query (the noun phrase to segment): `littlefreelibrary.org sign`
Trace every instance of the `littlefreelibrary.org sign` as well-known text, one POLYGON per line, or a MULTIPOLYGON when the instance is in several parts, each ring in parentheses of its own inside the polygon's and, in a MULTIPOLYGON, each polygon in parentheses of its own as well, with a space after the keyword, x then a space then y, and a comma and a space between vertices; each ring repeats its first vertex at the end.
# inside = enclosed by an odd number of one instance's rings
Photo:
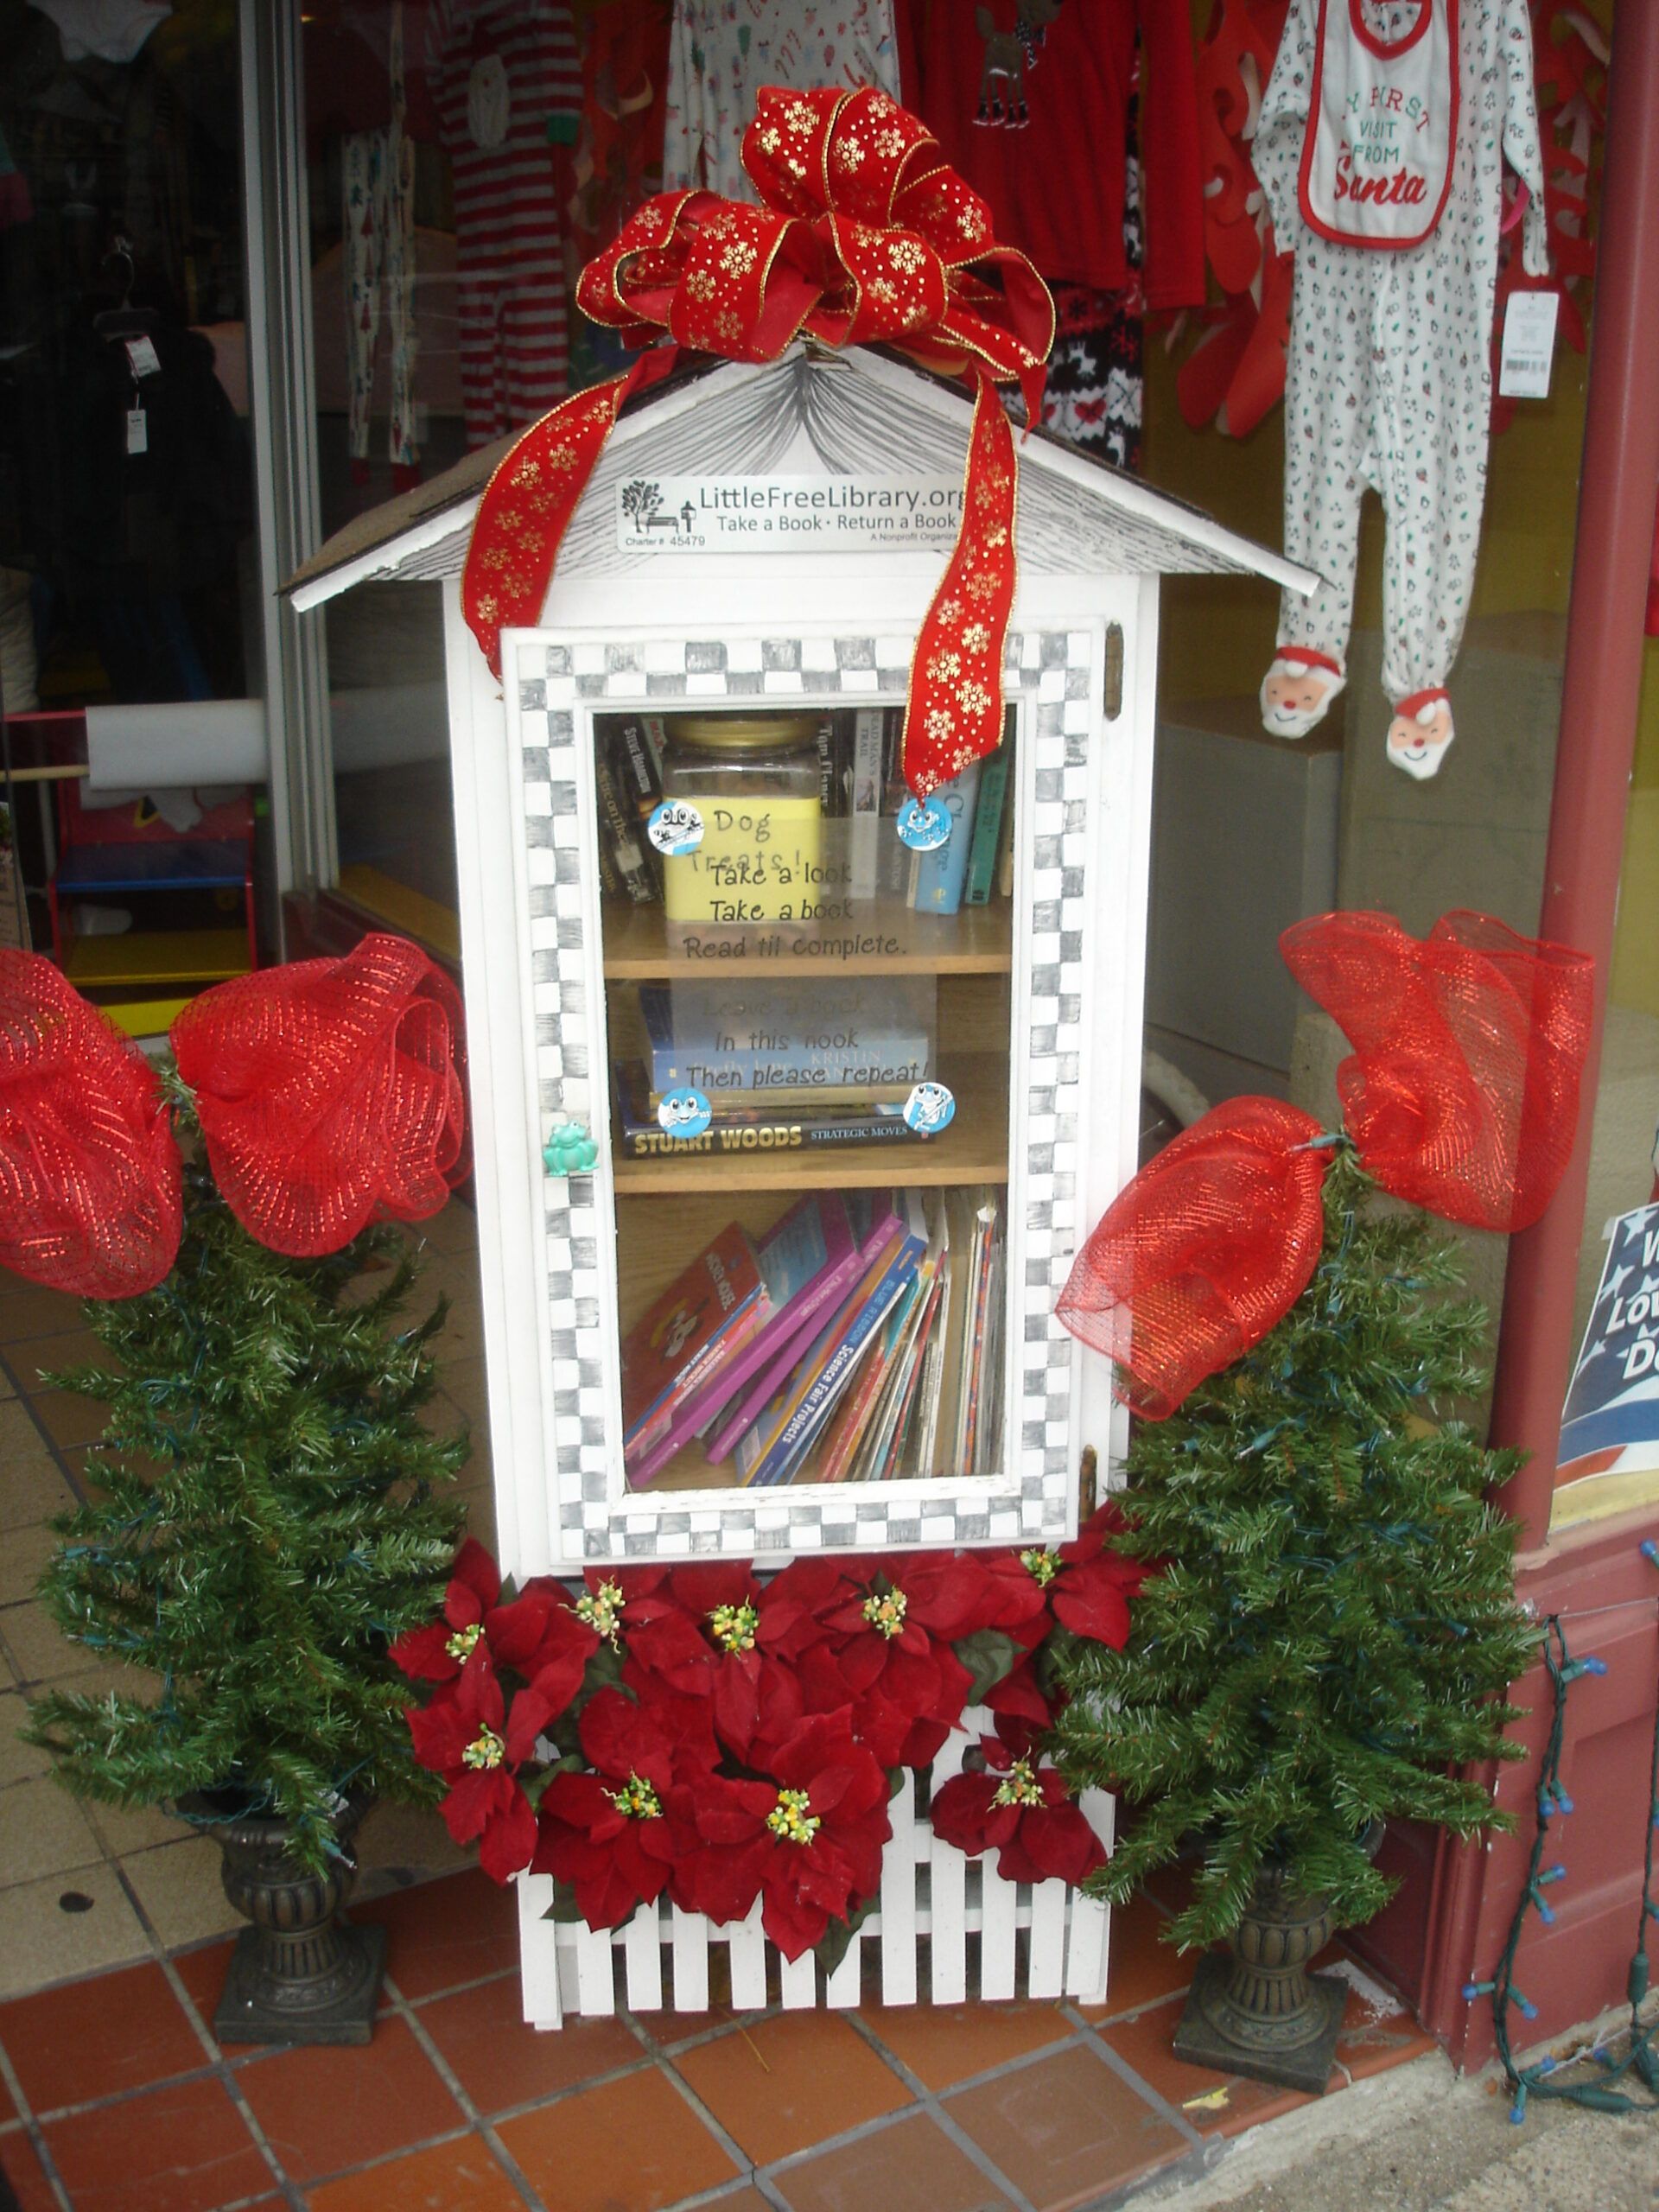
POLYGON ((963 510, 961 480, 944 478, 866 478, 824 474, 766 477, 688 475, 634 477, 617 487, 617 542, 621 550, 690 552, 835 550, 954 544, 963 510))

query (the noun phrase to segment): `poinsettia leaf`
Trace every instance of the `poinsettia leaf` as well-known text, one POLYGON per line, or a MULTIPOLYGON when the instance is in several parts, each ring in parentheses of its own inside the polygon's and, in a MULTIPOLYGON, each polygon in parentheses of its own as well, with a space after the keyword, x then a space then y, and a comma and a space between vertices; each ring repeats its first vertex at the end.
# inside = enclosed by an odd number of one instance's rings
POLYGON ((815 1955, 827 1975, 832 1974, 841 1964, 862 1922, 873 1909, 877 1900, 871 1898, 855 1909, 849 1919, 830 1919, 823 1936, 815 1948, 815 1955))
POLYGON ((541 1917, 562 1924, 586 1924, 573 1888, 567 1883, 556 1879, 553 1885, 553 1902, 541 1917))
POLYGON ((978 1705, 990 1691, 1008 1676, 1025 1655, 1023 1647, 1010 1634, 997 1629, 983 1629, 958 1640, 950 1647, 974 1680, 967 1700, 969 1705, 978 1705))

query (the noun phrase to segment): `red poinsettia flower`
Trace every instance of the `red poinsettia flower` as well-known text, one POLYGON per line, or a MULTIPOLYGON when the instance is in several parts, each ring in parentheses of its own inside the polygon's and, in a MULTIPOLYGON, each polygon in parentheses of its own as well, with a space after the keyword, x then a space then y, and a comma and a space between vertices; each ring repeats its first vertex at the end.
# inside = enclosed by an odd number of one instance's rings
POLYGON ((825 1617, 838 1637, 833 1658, 853 1701, 855 1732, 884 1766, 925 1766, 936 1756, 963 1711, 974 1679, 950 1646, 985 1604, 985 1576, 976 1563, 964 1556, 878 1559, 849 1575, 850 1594, 831 1605, 825 1617))
POLYGON ((466 1173, 463 1027, 460 997, 449 978, 407 939, 371 933, 343 958, 296 963, 233 979, 201 994, 175 1020, 170 1034, 181 1076, 193 1090, 210 1163, 220 1190, 236 1217, 264 1245, 293 1256, 315 1256, 342 1249, 378 1213, 411 1222, 435 1214, 466 1173))
POLYGON ((441 1683, 456 1679, 474 1651, 482 1645, 496 1671, 510 1670, 536 1682, 556 1715, 575 1696, 600 1639, 595 1630, 576 1615, 563 1586, 545 1577, 527 1584, 516 1599, 500 1605, 501 1575, 493 1558, 475 1540, 468 1538, 460 1549, 438 1621, 405 1633, 391 1645, 390 1656, 412 1679, 441 1683))
POLYGON ((536 1815, 516 1777, 534 1754, 537 1740, 556 1708, 552 1699, 532 1685, 516 1693, 508 1713, 504 1692, 485 1649, 473 1651, 456 1681, 424 1708, 409 1708, 406 1713, 416 1761, 442 1776, 449 1787, 441 1807, 446 1824, 457 1844, 479 1840, 480 1866, 496 1881, 504 1883, 529 1864, 536 1846, 536 1815))
POLYGON ((947 1782, 933 1796, 929 1815, 935 1834, 972 1857, 996 1848, 998 1873, 1007 1881, 1034 1883, 1057 1878, 1076 1886, 1107 1861, 1107 1854, 1056 1768, 1041 1763, 1027 1729, 998 1721, 999 1734, 982 1740, 985 1769, 968 1770, 947 1782))
POLYGON ((753 1781, 713 1781, 695 1808, 700 1849, 676 1870, 676 1900, 719 1923, 743 1917, 760 1895, 765 1934, 791 1961, 822 1941, 831 1919, 849 1919, 879 1889, 883 1847, 890 1834, 887 1777, 873 1755, 854 1739, 845 1714, 809 1716, 772 1751, 767 1778, 753 1781))
POLYGON ((1122 1650, 1127 1643, 1130 1627, 1129 1600, 1137 1596, 1152 1570, 1141 1561, 1124 1557, 1113 1548, 1111 1540, 1128 1526, 1115 1501, 1106 1500, 1080 1530, 1078 1537, 1058 1549, 1059 1566, 1049 1586, 1050 1603, 1056 1620, 1076 1633, 1122 1650))
POLYGON ((982 1625, 1007 1633, 1028 1651, 1040 1643, 1053 1624, 1050 1606, 1050 1588, 1062 1565, 1057 1552, 1037 1545, 1017 1550, 976 1555, 985 1574, 987 1589, 986 1617, 982 1625))
MULTIPOLYGON (((719 1738, 741 1761, 753 1764, 757 1737, 782 1737, 799 1720, 804 1707, 800 1686, 791 1669, 760 1649, 762 1586, 747 1561, 703 1563, 672 1570, 660 1595, 676 1612, 658 1611, 639 1634, 628 1628, 624 1680, 643 1699, 652 1698, 655 1682, 709 1701, 719 1738)), ((835 1702, 848 1702, 844 1688, 835 1702)))
POLYGON ((637 1704, 617 1689, 601 1689, 588 1702, 580 1726, 582 1746, 595 1771, 556 1774, 542 1796, 533 1867, 568 1884, 588 1926, 605 1929, 620 1925, 642 1902, 653 1903, 666 1885, 675 1866, 696 1847, 694 1808, 718 1757, 705 1707, 695 1700, 671 1698, 659 1689, 656 1705, 637 1704))
POLYGON ((1065 1701, 1064 1693, 1058 1693, 1052 1699, 1046 1694, 1037 1678, 1034 1656, 1028 1654, 980 1700, 986 1708, 1011 1720, 1020 1720, 1039 1732, 1052 1727, 1058 1706, 1065 1701))
POLYGON ((181 1161, 156 1073, 137 1046, 76 992, 55 967, 38 955, 0 949, 0 1262, 34 1282, 86 1298, 121 1299, 151 1290, 168 1274, 176 1256, 181 1230, 181 1161))

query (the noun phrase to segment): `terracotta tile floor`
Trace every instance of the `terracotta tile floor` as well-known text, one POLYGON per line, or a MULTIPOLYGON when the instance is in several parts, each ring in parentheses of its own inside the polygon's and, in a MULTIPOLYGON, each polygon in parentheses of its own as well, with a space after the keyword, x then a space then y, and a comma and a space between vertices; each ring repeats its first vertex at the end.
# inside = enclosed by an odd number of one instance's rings
MULTIPOLYGON (((792 2013, 620 2016, 538 2035, 519 2018, 514 1904, 454 1854, 436 1820, 383 1808, 366 1827, 357 1916, 385 1923, 391 1941, 385 2010, 370 2048, 337 2052, 218 2046, 209 2027, 236 1922, 220 1894, 214 1850, 156 1815, 90 1812, 60 1794, 15 1732, 29 1700, 48 1681, 119 1679, 57 1637, 31 1594, 50 1536, 41 1524, 86 1489, 83 1409, 41 1385, 39 1369, 79 1351, 78 1308, 0 1274, 0 2165, 24 2212, 1081 2212, 1205 2154, 1209 2138, 1234 2135, 1306 2100, 1177 2063, 1168 2053, 1187 1965, 1156 1937, 1177 1886, 1114 1916, 1110 2001, 1100 2008, 1038 2004, 792 2013)), ((1334 1949, 1328 1960, 1352 1985, 1333 2088, 1431 2047, 1395 2000, 1334 1949)), ((478 1295, 469 1215, 454 1206, 429 1228, 429 1285, 450 1294, 462 1347, 478 1338, 478 1295)), ((479 1419, 477 1360, 457 1358, 442 1411, 479 1419)), ((490 1541, 487 1463, 480 1439, 466 1482, 474 1528, 490 1541)))

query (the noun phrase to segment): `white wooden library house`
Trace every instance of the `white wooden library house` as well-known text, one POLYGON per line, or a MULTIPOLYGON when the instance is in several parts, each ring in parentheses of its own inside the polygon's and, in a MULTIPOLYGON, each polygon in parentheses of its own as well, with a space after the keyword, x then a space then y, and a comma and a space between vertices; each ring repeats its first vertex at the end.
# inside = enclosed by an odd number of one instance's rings
MULTIPOLYGON (((1160 576, 1227 571, 1307 590, 1307 571, 1041 432, 1020 445, 1016 594, 1005 652, 1006 737, 954 825, 958 878, 898 842, 893 760, 915 637, 952 543, 970 419, 970 396, 891 356, 797 346, 772 366, 701 365, 627 406, 569 527, 538 625, 505 632, 498 682, 461 619, 461 571, 491 454, 480 455, 340 533, 289 586, 302 611, 372 581, 442 580, 492 1450, 502 1567, 518 1576, 618 1561, 741 1554, 773 1566, 800 1552, 1060 1542, 1077 1532, 1085 1456, 1104 1485, 1124 1440, 1106 1368, 1052 1317, 1076 1245, 1136 1166, 1160 576), (815 1192, 858 1211, 899 1198, 952 1267, 903 1438, 849 1430, 782 1469, 689 1440, 642 1482, 626 1443, 622 1347, 640 1319, 732 1223, 757 1239, 815 1192), (690 793, 705 842, 690 854, 651 845, 647 802, 690 793), (761 1078, 869 1077, 861 1113, 839 1123, 798 1083, 765 1099, 761 1078)), ((1107 1910, 1052 1883, 1020 1891, 932 1839, 906 1780, 880 1904, 830 1976, 810 1955, 782 1973, 785 2003, 914 2000, 923 1935, 934 1999, 979 1995, 1102 1993, 1107 1910)), ((661 2004, 666 1957, 679 2010, 706 1993, 709 1941, 729 1944, 734 2002, 766 2002, 767 1953, 758 1923, 715 1931, 664 1904, 611 1937, 544 1919, 550 1882, 521 1877, 527 2017, 661 2004)), ((935 1772, 958 1771, 968 1738, 957 1737, 935 1772)))

